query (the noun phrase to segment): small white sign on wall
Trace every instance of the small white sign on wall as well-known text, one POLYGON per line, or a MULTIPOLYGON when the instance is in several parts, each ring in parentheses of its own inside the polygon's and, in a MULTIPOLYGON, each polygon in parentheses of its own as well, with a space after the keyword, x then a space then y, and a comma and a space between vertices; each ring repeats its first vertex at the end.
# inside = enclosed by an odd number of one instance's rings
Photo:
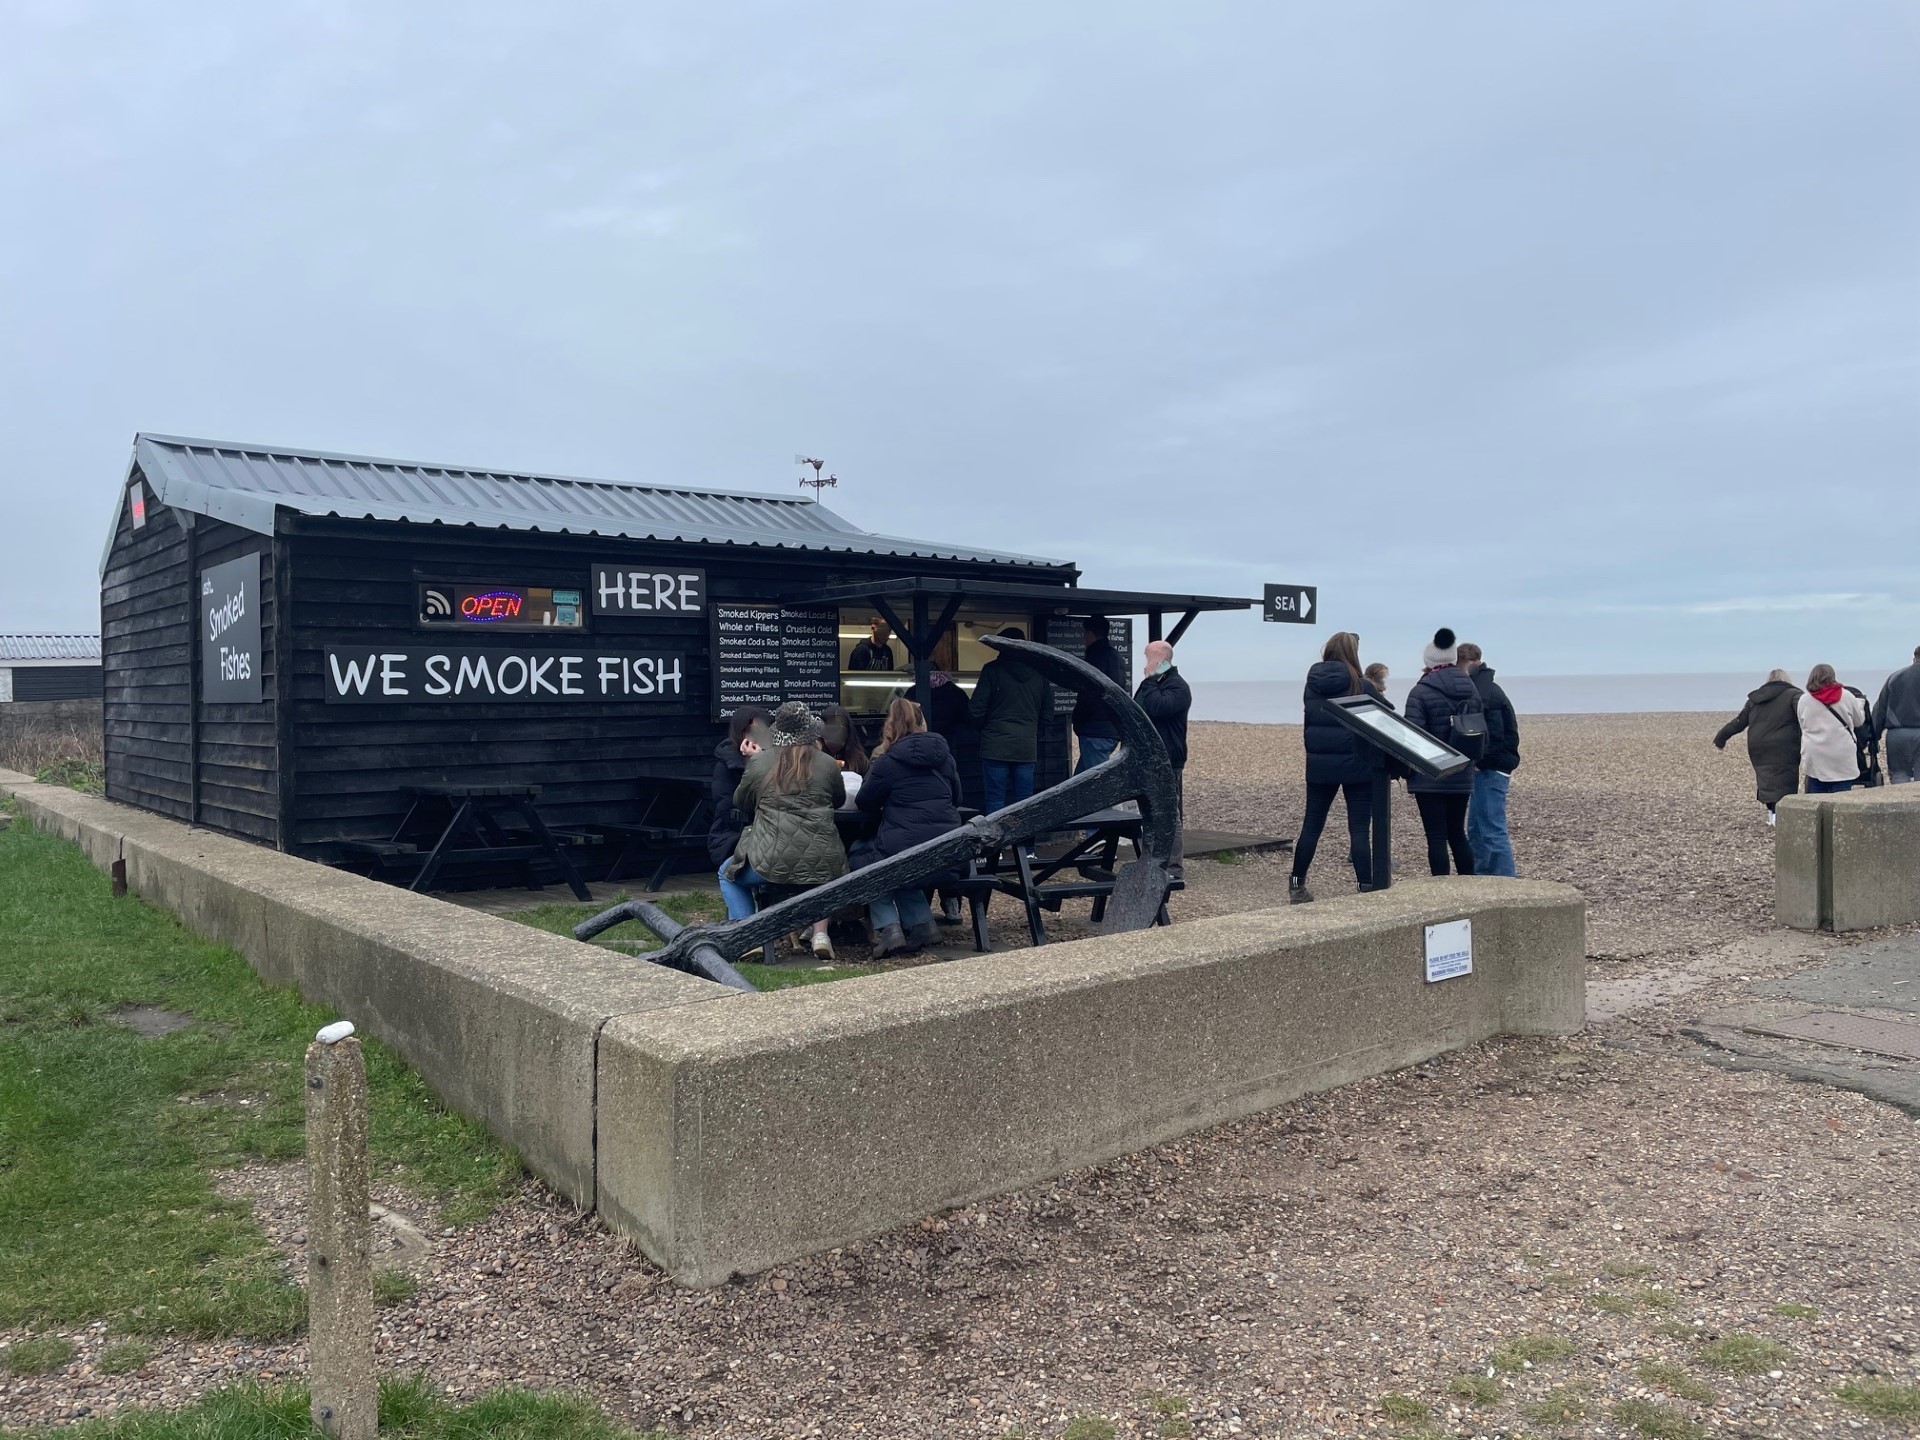
POLYGON ((1425 972, 1428 983, 1466 975, 1472 972, 1472 939, 1470 918, 1425 927, 1425 972))

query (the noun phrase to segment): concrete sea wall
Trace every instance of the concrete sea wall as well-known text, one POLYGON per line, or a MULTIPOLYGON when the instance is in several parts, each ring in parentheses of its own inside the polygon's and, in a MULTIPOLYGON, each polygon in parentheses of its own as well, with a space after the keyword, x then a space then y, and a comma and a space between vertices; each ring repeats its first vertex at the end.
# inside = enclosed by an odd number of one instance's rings
POLYGON ((1789 796, 1776 807, 1776 920, 1787 927, 1845 932, 1920 922, 1920 783, 1830 794, 1789 796))
POLYGON ((202 934, 235 946, 269 982, 293 985, 392 1045, 449 1104, 486 1124, 559 1191, 600 1212, 680 1281, 701 1285, 880 1232, 903 1221, 1502 1034, 1572 1033, 1583 1025, 1584 904, 1559 884, 1491 879, 1410 882, 1386 891, 753 996, 130 809, 0 774, 33 823, 78 842, 103 869, 124 856, 131 888, 202 934), (1424 978, 1427 925, 1472 920, 1473 972, 1434 983, 1424 978))

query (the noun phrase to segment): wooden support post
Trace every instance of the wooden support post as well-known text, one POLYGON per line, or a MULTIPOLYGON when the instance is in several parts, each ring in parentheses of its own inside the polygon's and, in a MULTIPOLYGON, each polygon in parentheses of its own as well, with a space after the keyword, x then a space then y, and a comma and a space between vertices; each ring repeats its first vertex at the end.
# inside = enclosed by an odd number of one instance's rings
POLYGON ((923 591, 913 594, 913 633, 908 642, 910 652, 914 660, 915 690, 925 715, 931 714, 931 658, 935 637, 930 634, 928 597, 923 591))
POLYGON ((1163 619, 1161 610, 1153 609, 1147 612, 1148 624, 1148 640, 1153 641, 1162 640, 1163 619))
POLYGON ((1166 638, 1168 643, 1177 645, 1187 630, 1200 613, 1199 609, 1190 609, 1185 612, 1166 638))
POLYGON ((373 1356, 373 1284, 370 1236, 367 1084, 363 1053, 349 1026, 328 1026, 306 1052, 306 1134, 309 1178, 308 1287, 311 1415, 315 1425, 334 1440, 373 1440, 377 1433, 377 1392, 373 1356), (347 1038, 327 1039, 344 1028, 347 1038))

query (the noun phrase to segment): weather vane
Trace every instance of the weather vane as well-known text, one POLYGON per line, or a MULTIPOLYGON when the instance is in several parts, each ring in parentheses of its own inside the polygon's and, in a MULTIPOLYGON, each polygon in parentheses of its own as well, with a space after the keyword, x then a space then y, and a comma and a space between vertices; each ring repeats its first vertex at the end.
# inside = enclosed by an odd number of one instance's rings
POLYGON ((795 464, 812 467, 814 471, 813 477, 801 476, 798 483, 802 488, 814 488, 817 503, 821 489, 832 486, 837 486, 837 475, 821 476, 825 464, 824 460, 802 455, 795 455, 795 464))

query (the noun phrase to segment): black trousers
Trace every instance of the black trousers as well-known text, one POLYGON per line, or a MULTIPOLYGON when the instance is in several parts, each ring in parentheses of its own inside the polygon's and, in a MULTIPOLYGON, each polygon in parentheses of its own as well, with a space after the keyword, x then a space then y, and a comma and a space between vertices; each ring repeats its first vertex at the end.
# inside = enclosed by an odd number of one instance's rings
POLYGON ((1449 874, 1449 851, 1455 872, 1461 875, 1474 874, 1473 856, 1466 831, 1466 823, 1471 796, 1466 793, 1419 793, 1415 795, 1426 839, 1430 871, 1435 877, 1449 874))
POLYGON ((1358 885, 1372 884, 1370 845, 1372 782, 1324 783, 1308 782, 1306 804, 1301 831, 1294 848, 1292 875, 1304 880, 1313 862, 1321 836, 1336 796, 1344 790, 1350 845, 1350 856, 1358 885))

